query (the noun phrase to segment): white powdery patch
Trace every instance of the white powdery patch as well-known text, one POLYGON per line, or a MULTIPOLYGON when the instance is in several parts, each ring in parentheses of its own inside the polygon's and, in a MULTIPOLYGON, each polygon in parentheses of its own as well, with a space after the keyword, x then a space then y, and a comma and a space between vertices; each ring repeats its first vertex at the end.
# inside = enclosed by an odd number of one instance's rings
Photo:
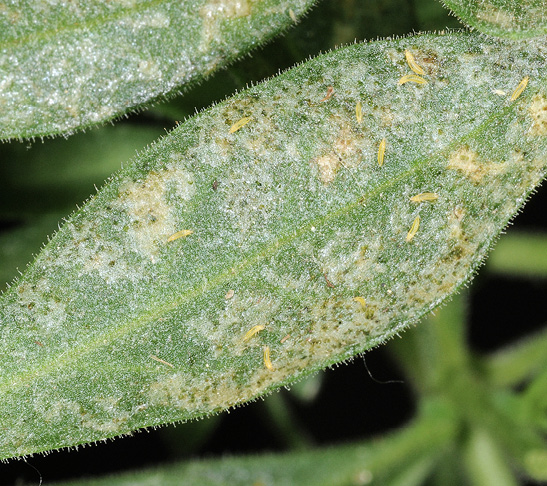
POLYGON ((251 0, 210 0, 200 8, 200 16, 203 22, 203 28, 202 41, 199 50, 206 51, 212 42, 220 42, 223 40, 220 34, 220 25, 223 21, 245 17, 250 15, 253 1, 251 0))
POLYGON ((154 262, 158 255, 160 248, 164 246, 169 236, 182 229, 177 226, 179 222, 173 213, 173 203, 168 199, 176 199, 187 201, 195 194, 195 188, 192 175, 187 171, 174 166, 157 172, 151 172, 144 180, 136 182, 128 182, 120 186, 118 199, 113 203, 115 208, 125 213, 129 218, 130 227, 127 250, 137 251, 154 262))

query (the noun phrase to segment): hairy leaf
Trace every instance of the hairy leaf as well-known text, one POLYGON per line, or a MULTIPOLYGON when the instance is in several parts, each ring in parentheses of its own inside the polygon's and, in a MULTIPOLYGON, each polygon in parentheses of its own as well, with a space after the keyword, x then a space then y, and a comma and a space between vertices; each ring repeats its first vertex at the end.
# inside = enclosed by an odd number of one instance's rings
POLYGON ((547 35, 547 11, 544 0, 440 0, 450 9, 467 25, 480 31, 498 37, 513 39, 524 39, 547 35))
POLYGON ((10 3, 0 8, 0 139, 21 138, 67 133, 115 118, 158 97, 178 89, 184 84, 196 81, 267 40, 291 24, 314 4, 316 0, 171 0, 167 1, 145 0, 106 2, 91 0, 75 2, 37 2, 29 0, 10 3))
POLYGON ((137 125, 118 124, 71 137, 67 140, 58 138, 30 146, 18 143, 5 144, 1 146, 0 159, 10 162, 0 165, 0 179, 3 183, 3 188, 0 192, 0 218, 2 229, 0 236, 0 289, 4 290, 6 286, 17 274, 16 268, 24 269, 30 258, 38 252, 50 233, 56 230, 60 221, 87 198, 95 185, 100 186, 114 171, 119 170, 122 162, 135 154, 137 146, 139 150, 162 134, 163 130, 137 125))
POLYGON ((237 405, 381 343, 423 316, 469 279, 504 226, 543 177, 545 168, 547 109, 545 54, 542 44, 492 40, 463 32, 441 36, 429 35, 351 46, 319 57, 196 115, 137 157, 62 227, 16 285, 3 295, 1 306, 0 458, 112 437, 143 427, 207 415, 237 405), (409 56, 424 71, 418 83, 410 80, 409 56), (526 75, 530 82, 517 99, 511 93, 526 75), (378 147, 386 146, 382 161, 378 147))

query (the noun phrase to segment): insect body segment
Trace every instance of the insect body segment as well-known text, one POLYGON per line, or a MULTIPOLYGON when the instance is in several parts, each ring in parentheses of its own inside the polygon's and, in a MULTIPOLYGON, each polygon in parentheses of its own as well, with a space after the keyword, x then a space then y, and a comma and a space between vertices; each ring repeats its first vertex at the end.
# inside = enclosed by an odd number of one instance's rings
POLYGON ((171 242, 180 238, 185 238, 190 235, 193 234, 193 230, 182 230, 175 233, 168 237, 167 242, 171 242))
POLYGON ((529 79, 529 76, 525 76, 521 81, 513 93, 510 99, 510 101, 515 101, 522 93, 526 87, 528 83, 529 79))
POLYGON ((270 357, 270 350, 269 346, 265 346, 264 348, 263 357, 265 367, 269 370, 272 371, 274 370, 270 357))
POLYGON ((420 218, 421 217, 417 216, 414 221, 406 237, 406 241, 409 242, 413 239, 419 228, 420 224, 420 218))
POLYGON ((264 325, 255 325, 246 333, 243 339, 243 341, 247 341, 248 340, 253 336, 266 328, 265 327, 264 325))
POLYGON ((289 15, 291 19, 294 23, 297 23, 297 18, 295 12, 291 9, 289 9, 289 15))
POLYGON ((419 75, 423 75, 426 73, 425 72, 422 67, 417 64, 413 55, 410 51, 406 50, 405 51, 405 57, 407 62, 409 66, 412 71, 419 75))
POLYGON ((358 101, 355 109, 356 117, 358 124, 361 124, 363 120, 362 107, 362 105, 360 101, 358 101))
POLYGON ((381 142, 380 143, 378 151, 378 163, 381 168, 382 164, 383 166, 385 153, 386 145, 386 138, 383 138, 381 142))
POLYGON ((362 297, 355 297, 354 296, 353 301, 358 302, 364 309, 366 306, 366 300, 362 297))
POLYGON ((229 133, 234 133, 247 124, 251 121, 252 117, 248 116, 249 117, 244 117, 239 120, 230 127, 229 133))
POLYGON ((409 74, 400 78, 398 82, 399 85, 402 85, 408 82, 412 82, 418 84, 427 84, 428 82, 427 80, 415 74, 409 74))
POLYGON ((422 202, 433 201, 437 200, 439 196, 437 193, 426 192, 415 195, 409 199, 411 200, 409 201, 418 203, 422 202))

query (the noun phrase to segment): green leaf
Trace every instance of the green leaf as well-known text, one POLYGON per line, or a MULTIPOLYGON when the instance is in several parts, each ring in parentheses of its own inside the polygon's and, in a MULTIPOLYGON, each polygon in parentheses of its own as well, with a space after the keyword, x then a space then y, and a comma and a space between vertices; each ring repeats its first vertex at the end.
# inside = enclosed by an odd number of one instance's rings
POLYGON ((543 278, 547 278, 547 237, 543 234, 520 233, 512 231, 503 236, 489 260, 487 267, 489 271, 513 276, 543 278))
POLYGON ((498 449, 496 441, 483 430, 473 430, 468 440, 467 449, 465 459, 465 466, 468 471, 468 476, 470 479, 470 484, 474 486, 517 486, 519 484, 507 463, 507 457, 498 449))
POLYGON ((80 1, 76 6, 70 2, 37 2, 31 1, 5 5, 0 12, 0 139, 36 137, 67 133, 113 119, 157 98, 178 90, 187 83, 194 83, 287 28, 314 4, 316 0, 189 0, 117 2, 80 1))
POLYGON ((452 10, 461 21, 471 27, 481 32, 498 37, 510 39, 526 39, 547 35, 547 12, 543 0, 442 0, 443 4, 452 10))
POLYGON ((13 226, 8 229, 4 228, 0 235, 0 289, 4 290, 6 284, 17 275, 17 268, 23 270, 30 259, 39 252, 41 246, 47 239, 47 235, 58 229, 58 225, 66 215, 74 211, 78 204, 82 204, 96 186, 100 186, 114 171, 119 170, 121 163, 151 142, 163 132, 155 128, 141 126, 118 124, 65 139, 58 138, 30 146, 17 143, 5 144, 0 147, 0 159, 6 162, 0 166, 0 178, 3 182, 3 188, 0 192, 0 218, 13 226))
POLYGON ((464 33, 429 35, 351 46, 319 57, 196 115, 137 157, 63 226, 17 284, 4 294, 1 303, 0 457, 9 457, 116 436, 143 427, 203 416, 237 405, 381 343, 424 315, 470 278, 499 233, 544 176, 547 145, 545 57, 543 47, 533 41, 515 44, 464 33), (404 50, 412 52, 428 84, 398 83, 410 71, 404 50), (509 91, 525 76, 531 77, 527 88, 515 101, 493 89, 509 91), (427 192, 439 194, 437 199, 413 202, 411 197, 427 192), (386 141, 382 166, 378 161, 382 140, 386 141), (362 108, 359 121, 355 115, 358 102, 362 108))
POLYGON ((369 483, 390 486, 409 486, 422 484, 433 463, 442 453, 455 435, 454 423, 442 408, 438 407, 435 415, 422 417, 392 435, 371 441, 303 451, 292 451, 281 454, 265 454, 243 457, 234 457, 182 463, 138 472, 89 480, 58 483, 57 486, 122 486, 126 485, 137 486, 159 485, 240 486, 254 485, 329 486, 364 485, 369 483))
POLYGON ((547 329, 525 337, 519 341, 512 343, 510 347, 502 349, 484 358, 481 364, 483 370, 487 375, 489 381, 500 387, 507 386, 511 386, 515 387, 535 377, 547 368, 547 329))

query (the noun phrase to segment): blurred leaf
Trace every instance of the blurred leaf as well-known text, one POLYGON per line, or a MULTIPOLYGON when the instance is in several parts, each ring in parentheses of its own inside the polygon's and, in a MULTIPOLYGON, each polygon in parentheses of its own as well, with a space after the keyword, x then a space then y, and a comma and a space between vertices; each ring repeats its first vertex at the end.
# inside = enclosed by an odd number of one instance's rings
POLYGON ((465 459, 465 466, 468 471, 468 476, 470 480, 470 485, 475 486, 518 486, 518 483, 507 463, 507 459, 498 448, 496 441, 483 430, 473 430, 468 440, 467 449, 465 459))
POLYGON ((391 486, 419 484, 430 468, 435 459, 445 450, 447 443, 453 439, 454 431, 450 417, 439 407, 435 416, 421 418, 398 433, 369 442, 305 451, 293 451, 282 454, 266 454, 243 457, 228 457, 220 459, 198 461, 106 478, 58 483, 57 486, 150 486, 154 485, 245 486, 255 485, 266 486, 363 486, 369 484, 391 486), (407 483, 400 482, 407 479, 407 483))
POLYGON ((536 277, 547 278, 547 235, 530 233, 520 233, 512 231, 500 239, 490 257, 487 265, 487 269, 492 272, 514 276, 527 277, 536 277))
POLYGON ((313 444, 313 440, 305 428, 301 426, 299 422, 295 417, 290 406, 283 393, 278 393, 270 395, 262 404, 262 408, 267 412, 261 416, 267 427, 269 427, 273 436, 277 438, 278 442, 286 447, 294 450, 298 449, 302 450, 308 448, 313 444))
POLYGON ((27 1, 5 3, 0 13, 0 139, 25 138, 65 134, 116 118, 146 103, 180 89, 184 84, 196 82, 287 28, 314 4, 316 0, 187 0, 116 2, 90 0, 71 3, 27 1))
POLYGON ((456 14, 463 23, 484 33, 494 36, 511 39, 524 39, 543 36, 547 33, 547 12, 545 2, 541 0, 442 0, 442 2, 456 14))
POLYGON ((454 15, 449 11, 439 2, 428 0, 412 0, 413 7, 415 11, 415 16, 418 22, 416 30, 427 31, 436 31, 440 29, 453 29, 462 28, 462 25, 454 15))
POLYGON ((181 456, 193 454, 199 451, 202 446, 208 441, 218 427, 221 420, 221 416, 211 416, 205 420, 189 422, 179 426, 164 427, 160 429, 162 441, 169 450, 171 456, 181 456))
POLYGON ((311 403, 316 399, 321 389, 324 377, 324 373, 319 373, 306 377, 306 378, 291 385, 291 395, 301 402, 304 403, 311 403))
POLYGON ((483 369, 487 376, 488 381, 499 387, 515 386, 531 379, 543 370, 547 368, 547 328, 542 331, 529 336, 519 341, 484 358, 482 363, 483 369))
MULTIPOLYGON (((417 321, 470 278, 497 236, 545 174, 546 132, 542 117, 546 107, 544 46, 531 42, 516 44, 461 33, 442 36, 428 35, 350 46, 317 58, 239 94, 190 119, 141 154, 65 224, 15 286, 3 295, 0 308, 3 350, 0 411, 1 457, 25 454, 116 436, 143 427, 207 415, 242 403, 375 346, 417 321), (516 84, 525 74, 532 76, 528 88, 515 102, 490 90, 516 84), (422 84, 400 82, 410 71, 404 51, 411 51, 425 72, 422 84), (410 201, 423 192, 438 194, 435 200, 410 201), (379 164, 380 141, 387 140, 383 164, 379 164), (362 120, 355 116, 360 102, 362 120)), ((471 388, 480 409, 489 400, 471 388)), ((524 432, 514 447, 536 441, 524 432)), ((460 354, 447 354, 453 368, 460 354)), ((463 375, 456 386, 469 386, 463 375)), ((465 396, 455 387, 455 399, 465 396)))
POLYGON ((393 340, 387 344, 388 349, 392 351, 392 355, 399 363, 401 368, 410 379, 413 387, 421 395, 430 393, 443 385, 451 384, 450 376, 457 370, 461 373, 466 372, 469 365, 469 354, 466 344, 466 300, 465 295, 456 295, 443 306, 437 309, 415 328, 405 333, 402 339, 393 340))
POLYGON ((531 422, 540 428, 545 433, 547 433, 547 370, 544 366, 542 373, 538 374, 522 394, 522 399, 520 403, 522 407, 521 416, 529 423, 531 422))
POLYGON ((1 161, 0 168, 0 178, 3 182, 3 187, 0 193, 0 218, 15 220, 30 217, 38 217, 45 213, 60 212, 61 216, 65 216, 86 200, 111 174, 120 169, 123 163, 134 156, 165 131, 159 128, 127 124, 119 124, 115 126, 104 127, 66 139, 59 139, 48 140, 42 143, 26 144, 14 142, 0 146, 1 161))

